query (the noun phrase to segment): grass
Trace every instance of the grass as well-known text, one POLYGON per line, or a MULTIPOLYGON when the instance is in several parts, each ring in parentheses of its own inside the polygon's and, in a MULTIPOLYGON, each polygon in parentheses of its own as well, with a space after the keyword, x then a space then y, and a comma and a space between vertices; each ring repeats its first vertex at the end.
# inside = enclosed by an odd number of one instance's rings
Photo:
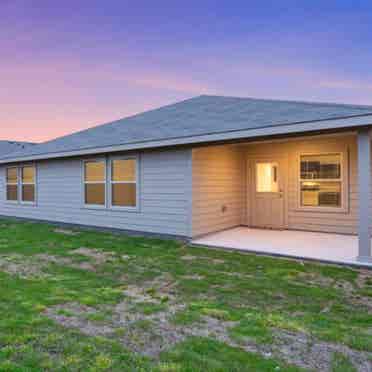
POLYGON ((342 354, 340 353, 336 353, 333 355, 332 364, 332 372, 357 372, 357 370, 351 363, 349 359, 342 354))
MULTIPOLYGON (((268 347, 275 342, 275 336, 278 331, 299 333, 311 336, 313 342, 322 341, 347 346, 356 352, 372 353, 372 315, 366 304, 372 297, 372 274, 361 285, 357 283, 359 272, 355 269, 242 254, 235 252, 225 252, 185 246, 177 241, 146 238, 90 231, 79 231, 75 236, 55 232, 55 227, 47 224, 1 220, 0 233, 0 313, 12 315, 0 317, 0 371, 79 371, 258 371, 297 371, 302 367, 274 355, 269 357, 258 352, 248 352, 237 346, 249 342, 268 347), (174 327, 198 327, 207 319, 214 319, 221 323, 232 323, 227 335, 232 340, 228 343, 211 337, 189 336, 173 344, 154 358, 133 351, 123 339, 130 333, 125 325, 118 327, 112 335, 87 335, 78 328, 69 328, 46 316, 46 310, 58 305, 76 303, 96 310, 84 316, 86 322, 101 324, 113 320, 116 305, 129 300, 124 290, 130 286, 143 288, 143 298, 152 297, 153 301, 142 300, 131 304, 129 313, 142 314, 145 318, 136 320, 135 325, 143 333, 154 333, 154 317, 163 313, 176 301, 181 305, 170 318, 174 327), (10 264, 33 264, 39 254, 46 254, 65 259, 69 257, 75 266, 55 262, 42 265, 35 274, 23 277, 9 270, 10 264), (85 247, 113 253, 113 257, 97 265, 91 257, 72 255, 72 250, 85 247), (85 261, 95 265, 95 270, 85 270, 76 265, 85 261), (165 277, 159 287, 146 285, 165 277), (187 255, 195 257, 191 261, 182 259, 187 255)), ((332 367, 334 371, 353 371, 353 366, 347 358, 337 353, 333 356, 332 367)), ((55 316, 74 319, 76 315, 69 309, 60 308, 55 316)))

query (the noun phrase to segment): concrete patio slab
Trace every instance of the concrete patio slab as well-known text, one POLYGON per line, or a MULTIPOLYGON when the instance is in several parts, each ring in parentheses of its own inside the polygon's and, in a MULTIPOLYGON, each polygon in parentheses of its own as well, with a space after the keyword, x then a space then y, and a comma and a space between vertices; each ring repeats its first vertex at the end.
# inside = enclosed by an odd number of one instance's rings
POLYGON ((357 236, 326 233, 309 232, 286 230, 276 230, 256 229, 244 227, 235 228, 211 234, 192 240, 192 245, 199 245, 220 248, 236 249, 241 251, 280 256, 314 260, 325 262, 341 264, 353 265, 372 268, 372 264, 357 261, 358 249, 358 241, 357 236))

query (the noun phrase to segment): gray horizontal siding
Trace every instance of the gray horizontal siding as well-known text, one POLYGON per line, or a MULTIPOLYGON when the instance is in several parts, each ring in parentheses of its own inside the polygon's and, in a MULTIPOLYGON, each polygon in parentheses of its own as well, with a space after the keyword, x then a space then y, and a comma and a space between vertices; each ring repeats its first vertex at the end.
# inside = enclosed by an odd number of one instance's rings
POLYGON ((83 197, 81 159, 71 159, 42 161, 37 164, 37 206, 16 205, 6 202, 5 185, 5 167, 0 167, 0 214, 2 215, 36 219, 104 227, 185 236, 189 234, 189 216, 191 179, 188 175, 191 154, 191 150, 148 151, 140 154, 140 179, 139 188, 140 208, 138 212, 103 209, 85 208, 83 204, 83 197))

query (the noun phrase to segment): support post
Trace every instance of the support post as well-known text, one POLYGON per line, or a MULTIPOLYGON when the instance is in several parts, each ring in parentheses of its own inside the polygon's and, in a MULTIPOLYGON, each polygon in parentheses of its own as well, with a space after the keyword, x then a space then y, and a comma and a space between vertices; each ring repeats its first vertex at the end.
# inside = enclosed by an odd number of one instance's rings
POLYGON ((358 145, 358 181, 359 189, 358 232, 358 255, 357 260, 363 262, 372 262, 371 249, 370 224, 370 215, 371 207, 370 209, 371 189, 371 147, 370 142, 369 129, 362 129, 358 131, 357 143, 358 145))

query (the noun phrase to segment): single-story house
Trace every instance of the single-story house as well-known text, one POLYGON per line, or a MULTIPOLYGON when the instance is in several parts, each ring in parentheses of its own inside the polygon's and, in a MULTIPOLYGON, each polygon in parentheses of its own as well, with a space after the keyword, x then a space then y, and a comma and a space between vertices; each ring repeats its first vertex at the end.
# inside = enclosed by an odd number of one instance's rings
MULTIPOLYGON (((298 250, 311 239, 311 232, 331 233, 326 241, 337 235, 344 241, 350 236, 356 241, 352 261, 372 263, 370 237, 371 213, 371 152, 372 106, 269 100, 204 95, 39 144, 0 156, 0 215, 180 236, 196 241, 204 236, 211 236, 217 232, 240 227, 252 232, 253 228, 266 229, 264 235, 293 230, 302 234, 297 243, 298 250)), ((330 250, 327 257, 333 258, 330 250)))

